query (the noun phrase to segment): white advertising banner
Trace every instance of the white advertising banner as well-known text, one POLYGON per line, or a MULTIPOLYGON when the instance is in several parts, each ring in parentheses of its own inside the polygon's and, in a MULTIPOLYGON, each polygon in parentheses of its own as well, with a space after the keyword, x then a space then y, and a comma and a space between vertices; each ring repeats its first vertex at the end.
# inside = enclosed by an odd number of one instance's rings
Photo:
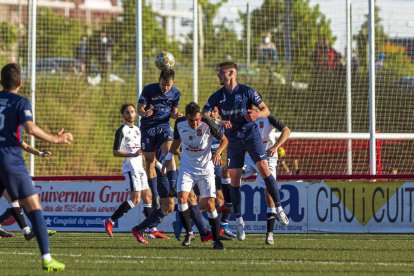
POLYGON ((308 228, 309 233, 315 232, 356 233, 414 233, 414 183, 408 182, 368 182, 364 183, 342 182, 334 181, 336 182, 322 182, 310 184, 308 188, 308 219, 309 223, 308 228))
MULTIPOLYGON (((103 220, 111 216, 121 203, 129 199, 129 194, 126 190, 127 186, 122 182, 36 182, 35 185, 39 192, 44 212, 46 223, 48 228, 60 231, 103 231, 103 220)), ((275 232, 286 233, 307 233, 307 216, 306 212, 307 200, 307 184, 300 182, 292 182, 290 183, 279 183, 282 204, 290 220, 290 225, 282 226, 276 221, 275 232)), ((264 198, 264 190, 254 182, 244 182, 241 187, 242 197, 242 207, 243 217, 246 224, 246 233, 264 233, 266 229, 267 210, 264 198)), ((140 222, 145 219, 142 210, 142 203, 117 221, 114 226, 114 232, 127 232, 140 222)), ((165 218, 158 228, 168 232, 173 232, 172 223, 179 219, 176 211, 165 218)), ((3 199, 0 203, 1 210, 5 210, 7 204, 3 199)), ((230 224, 235 230, 235 219, 232 215, 230 219, 230 224)), ((13 224, 5 229, 18 230, 17 224, 13 224)), ((206 215, 204 213, 206 225, 208 224, 206 215)))

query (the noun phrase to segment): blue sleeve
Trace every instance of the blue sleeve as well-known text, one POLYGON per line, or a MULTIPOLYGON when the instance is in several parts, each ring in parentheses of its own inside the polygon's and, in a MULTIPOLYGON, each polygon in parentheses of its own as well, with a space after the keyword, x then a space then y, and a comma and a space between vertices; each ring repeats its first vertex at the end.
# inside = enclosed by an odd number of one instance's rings
POLYGON ((215 93, 211 95, 208 100, 203 109, 203 112, 211 112, 214 108, 216 106, 218 97, 216 96, 219 94, 215 93))
POLYGON ((261 97, 260 97, 259 93, 257 93, 254 89, 250 88, 248 90, 248 96, 249 100, 253 105, 257 106, 261 104, 263 102, 261 97))
POLYGON ((174 103, 173 102, 173 107, 178 108, 181 94, 178 89, 177 91, 174 103))
POLYGON ((141 94, 140 95, 139 100, 138 98, 138 103, 141 104, 147 104, 148 102, 147 95, 147 91, 148 91, 147 87, 144 87, 144 88, 141 94))
POLYGON ((33 121, 33 117, 31 105, 27 98, 23 98, 19 103, 17 107, 18 111, 19 120, 20 124, 22 124, 27 121, 33 121))

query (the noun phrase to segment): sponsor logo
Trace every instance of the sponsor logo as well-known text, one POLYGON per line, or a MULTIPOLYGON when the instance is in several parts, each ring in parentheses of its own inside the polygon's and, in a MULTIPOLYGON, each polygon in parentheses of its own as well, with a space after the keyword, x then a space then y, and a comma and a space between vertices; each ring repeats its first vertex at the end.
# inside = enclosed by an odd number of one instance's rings
POLYGON ((24 113, 26 117, 31 117, 32 115, 31 111, 29 110, 24 110, 24 113))
POLYGON ((197 136, 202 136, 202 129, 197 129, 197 136))

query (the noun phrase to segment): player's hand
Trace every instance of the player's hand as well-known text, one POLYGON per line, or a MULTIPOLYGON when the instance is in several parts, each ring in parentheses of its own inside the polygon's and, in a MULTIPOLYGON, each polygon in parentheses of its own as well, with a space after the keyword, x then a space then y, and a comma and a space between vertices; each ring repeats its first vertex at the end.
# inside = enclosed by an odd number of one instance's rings
POLYGON ((149 109, 145 111, 144 114, 145 116, 143 117, 149 117, 153 115, 153 110, 151 109, 149 109))
POLYGON ((225 127, 223 128, 228 129, 232 128, 232 124, 231 121, 223 120, 220 121, 220 123, 225 127))
POLYGON ((41 152, 40 151, 39 156, 43 158, 48 158, 53 154, 49 151, 43 151, 45 152, 41 152))
POLYGON ((134 152, 132 157, 137 157, 141 155, 142 155, 142 150, 140 149, 138 149, 135 153, 134 152))
POLYGON ((177 119, 184 116, 183 113, 179 112, 175 113, 171 113, 171 118, 173 119, 177 119))
POLYGON ((277 148, 275 147, 270 147, 267 151, 266 150, 267 154, 269 157, 273 157, 277 152, 277 148))
POLYGON ((161 172, 163 175, 164 176, 168 175, 167 174, 167 168, 169 165, 171 161, 172 160, 165 160, 162 165, 161 172))
POLYGON ((259 115, 257 111, 253 110, 248 110, 248 114, 246 116, 245 114, 245 119, 249 122, 251 122, 257 120, 258 117, 259 119, 259 115))
POLYGON ((212 157, 213 164, 217 166, 217 165, 221 165, 221 153, 216 152, 212 157))
POLYGON ((57 134, 58 142, 56 143, 63 144, 71 144, 71 143, 73 140, 73 135, 70 133, 64 133, 64 129, 62 128, 61 130, 57 132, 57 134))

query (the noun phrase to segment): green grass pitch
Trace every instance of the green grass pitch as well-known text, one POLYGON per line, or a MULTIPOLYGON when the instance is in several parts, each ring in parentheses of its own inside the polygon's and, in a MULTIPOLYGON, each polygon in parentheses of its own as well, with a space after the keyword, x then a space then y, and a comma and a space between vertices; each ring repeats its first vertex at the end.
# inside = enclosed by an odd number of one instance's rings
MULTIPOLYGON (((211 242, 207 244, 201 243, 198 235, 196 241, 188 248, 183 248, 180 243, 173 237, 168 240, 149 240, 149 244, 139 244, 130 233, 115 233, 114 239, 108 238, 105 233, 72 233, 58 232, 51 239, 52 256, 66 264, 66 270, 58 275, 112 275, 270 275, 302 275, 306 274, 345 275, 391 274, 396 275, 414 273, 414 235, 344 234, 275 234, 275 246, 264 245, 264 235, 248 234, 245 241, 224 241, 227 251, 213 251, 211 242)), ((40 259, 36 241, 26 241, 20 233, 16 233, 14 238, 1 239, 0 275, 45 275, 41 268, 40 259)))

